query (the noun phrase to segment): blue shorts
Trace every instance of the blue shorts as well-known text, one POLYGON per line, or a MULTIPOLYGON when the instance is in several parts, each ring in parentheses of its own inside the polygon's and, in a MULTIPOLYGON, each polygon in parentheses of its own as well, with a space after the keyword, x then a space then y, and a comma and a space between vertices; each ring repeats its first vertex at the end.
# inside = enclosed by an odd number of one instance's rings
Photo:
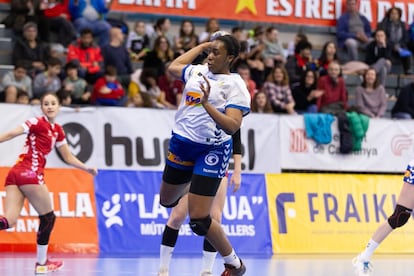
POLYGON ((175 168, 188 171, 193 171, 194 174, 217 178, 223 178, 226 174, 229 162, 232 152, 232 138, 219 145, 209 145, 196 143, 189 140, 174 133, 170 140, 166 163, 167 164, 175 168))
POLYGON ((403 181, 410 184, 414 184, 414 166, 411 165, 411 161, 408 165, 403 178, 403 181))

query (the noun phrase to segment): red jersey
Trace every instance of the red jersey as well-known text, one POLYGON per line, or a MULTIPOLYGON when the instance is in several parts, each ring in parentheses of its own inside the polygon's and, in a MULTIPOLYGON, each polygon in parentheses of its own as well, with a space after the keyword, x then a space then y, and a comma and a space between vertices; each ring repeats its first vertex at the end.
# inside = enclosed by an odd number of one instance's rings
POLYGON ((23 152, 20 155, 15 167, 21 167, 30 168, 30 170, 37 173, 42 172, 46 164, 46 157, 51 151, 55 145, 58 147, 66 143, 65 135, 62 127, 55 123, 50 123, 47 118, 43 116, 29 119, 22 125, 27 136, 23 152))

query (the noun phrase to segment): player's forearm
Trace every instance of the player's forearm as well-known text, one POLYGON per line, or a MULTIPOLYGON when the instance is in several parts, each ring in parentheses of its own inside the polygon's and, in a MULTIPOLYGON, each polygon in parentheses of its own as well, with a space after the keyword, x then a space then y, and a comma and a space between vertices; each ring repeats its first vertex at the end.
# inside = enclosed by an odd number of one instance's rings
POLYGON ((211 104, 207 102, 203 104, 203 108, 204 107, 206 111, 210 116, 216 123, 218 125, 228 134, 232 135, 233 134, 239 129, 241 124, 241 120, 238 120, 228 115, 223 113, 218 110, 211 104))
POLYGON ((181 74, 182 70, 186 65, 191 64, 196 57, 204 51, 208 49, 210 45, 210 42, 205 42, 207 43, 202 43, 181 55, 171 62, 171 63, 168 69, 170 73, 171 73, 178 78, 181 74))
POLYGON ((13 139, 15 137, 24 133, 24 131, 23 127, 20 126, 14 129, 9 131, 2 134, 0 134, 0 143, 13 139))
POLYGON ((240 154, 233 154, 234 165, 233 174, 241 174, 242 167, 241 165, 242 155, 240 154))

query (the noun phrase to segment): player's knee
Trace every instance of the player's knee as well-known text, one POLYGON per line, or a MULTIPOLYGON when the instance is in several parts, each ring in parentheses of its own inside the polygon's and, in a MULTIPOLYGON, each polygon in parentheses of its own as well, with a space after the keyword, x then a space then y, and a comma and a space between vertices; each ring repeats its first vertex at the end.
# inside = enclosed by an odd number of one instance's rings
POLYGON ((212 218, 213 219, 218 222, 221 223, 222 217, 222 211, 219 209, 215 209, 213 208, 210 213, 210 214, 212 218))
POLYGON ((179 229, 184 222, 187 216, 187 213, 181 212, 172 212, 170 216, 167 224, 171 226, 171 227, 175 229, 179 229))
POLYGON ((56 217, 53 211, 50 212, 44 215, 39 216, 40 223, 39 225, 39 229, 37 235, 37 243, 40 245, 47 245, 49 241, 50 235, 53 229, 56 217))
POLYGON ((178 205, 179 201, 181 197, 176 200, 177 201, 171 202, 169 198, 165 197, 160 197, 160 205, 166 208, 172 208, 178 205))
POLYGON ((402 226, 407 223, 411 215, 412 209, 410 209, 401 205, 397 204, 395 208, 394 213, 388 218, 388 222, 392 229, 394 229, 402 226))
POLYGON ((207 216, 207 217, 199 219, 190 219, 190 226, 193 232, 198 235, 200 236, 204 236, 207 234, 212 222, 210 215, 207 216))

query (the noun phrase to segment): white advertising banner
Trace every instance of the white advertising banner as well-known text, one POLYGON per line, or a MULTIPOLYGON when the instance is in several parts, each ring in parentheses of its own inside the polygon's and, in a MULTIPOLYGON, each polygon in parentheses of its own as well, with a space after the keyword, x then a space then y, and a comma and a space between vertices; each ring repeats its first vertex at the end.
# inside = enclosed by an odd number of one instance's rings
POLYGON ((280 116, 281 164, 282 169, 327 171, 377 172, 392 173, 398 173, 404 171, 408 162, 414 157, 414 120, 406 120, 374 119, 369 120, 369 127, 363 140, 361 150, 347 154, 341 154, 339 151, 339 133, 336 119, 331 125, 332 135, 332 141, 328 144, 318 144, 312 139, 307 138, 305 130, 304 120, 304 116, 280 116))
MULTIPOLYGON (((79 109, 63 108, 55 121, 64 127, 68 143, 73 154, 86 163, 102 169, 131 170, 163 170, 165 157, 174 120, 175 111, 151 109, 122 108, 110 107, 88 107, 79 109)), ((279 142, 279 116, 250 114, 243 119, 242 132, 243 155, 242 162, 243 172, 252 173, 280 173, 279 142)), ((39 106, 32 106, 0 104, 0 114, 2 121, 0 128, 0 133, 16 127, 29 118, 41 115, 39 106)), ((9 166, 13 165, 22 149, 26 137, 22 136, 11 141, 0 144, 0 166, 9 166)), ((48 158, 48 167, 66 167, 54 150, 48 158)))

